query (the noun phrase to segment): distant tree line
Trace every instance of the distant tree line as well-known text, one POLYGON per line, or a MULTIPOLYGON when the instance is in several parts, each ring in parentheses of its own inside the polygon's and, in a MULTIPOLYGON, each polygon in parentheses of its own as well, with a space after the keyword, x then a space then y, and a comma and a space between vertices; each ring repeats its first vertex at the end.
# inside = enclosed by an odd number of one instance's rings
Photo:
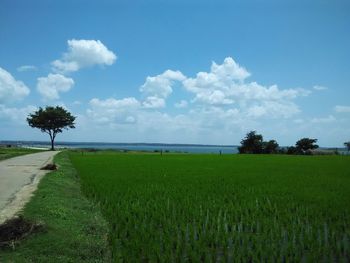
POLYGON ((261 134, 257 134, 256 131, 250 131, 246 136, 240 143, 241 143, 241 145, 238 149, 239 153, 252 154, 260 154, 264 153, 268 154, 273 153, 278 153, 279 147, 278 143, 274 140, 266 141, 263 140, 263 136, 261 134))
POLYGON ((350 141, 346 142, 344 142, 344 146, 347 148, 348 154, 350 151, 350 141))
MULTIPOLYGON (((305 155, 308 154, 312 154, 312 150, 319 148, 319 147, 316 143, 318 139, 304 138, 301 139, 296 142, 295 146, 292 146, 285 148, 280 147, 276 140, 272 140, 266 141, 263 140, 263 136, 255 131, 251 131, 247 133, 244 139, 241 140, 241 146, 237 147, 240 154, 274 154, 278 153, 283 154, 301 154, 305 155)), ((347 144, 348 150, 350 147, 350 141, 348 146, 347 144)))

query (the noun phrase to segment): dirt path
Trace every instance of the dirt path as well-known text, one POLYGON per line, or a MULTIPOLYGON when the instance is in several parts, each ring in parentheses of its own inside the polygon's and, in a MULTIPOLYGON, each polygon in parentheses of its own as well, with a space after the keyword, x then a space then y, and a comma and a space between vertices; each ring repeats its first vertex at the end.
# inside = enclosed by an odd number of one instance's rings
POLYGON ((53 156, 59 152, 55 151, 46 151, 43 152, 25 155, 1 161, 0 162, 0 224, 4 222, 5 220, 14 216, 29 200, 33 192, 35 191, 40 180, 48 171, 39 170, 44 165, 52 161, 53 156))

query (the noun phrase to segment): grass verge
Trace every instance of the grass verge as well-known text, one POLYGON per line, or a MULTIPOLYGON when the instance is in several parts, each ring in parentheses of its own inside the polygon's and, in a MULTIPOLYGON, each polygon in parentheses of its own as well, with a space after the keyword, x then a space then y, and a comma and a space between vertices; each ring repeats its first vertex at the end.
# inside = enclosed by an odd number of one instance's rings
POLYGON ((106 262, 110 262, 110 256, 107 237, 108 227, 98 208, 86 199, 83 195, 80 189, 80 183, 75 170, 70 162, 67 152, 62 152, 55 157, 55 161, 59 166, 58 170, 48 174, 42 179, 36 192, 21 214, 26 219, 44 224, 44 231, 34 234, 21 241, 20 244, 13 249, 4 249, 0 250, 0 262, 106 262))
POLYGON ((32 153, 41 152, 42 150, 37 149, 19 148, 15 147, 11 148, 0 147, 0 161, 6 159, 18 156, 32 153))

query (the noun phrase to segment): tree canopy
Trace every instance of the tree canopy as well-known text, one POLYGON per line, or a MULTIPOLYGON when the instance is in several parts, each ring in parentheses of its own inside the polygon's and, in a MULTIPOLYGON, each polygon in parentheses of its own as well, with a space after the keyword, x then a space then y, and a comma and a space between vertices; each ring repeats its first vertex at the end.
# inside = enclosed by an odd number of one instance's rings
POLYGON ((263 152, 269 154, 271 154, 278 153, 279 147, 279 145, 276 140, 269 140, 271 141, 263 142, 263 152))
POLYGON ((44 109, 40 107, 39 110, 31 114, 27 117, 27 121, 30 127, 39 129, 43 132, 49 134, 51 142, 51 150, 54 150, 54 141, 58 133, 62 133, 63 129, 75 128, 75 122, 76 117, 71 115, 71 113, 59 106, 54 107, 48 106, 44 109))
POLYGON ((346 147, 348 152, 350 151, 350 141, 346 142, 344 142, 344 146, 346 147))
POLYGON ((250 131, 246 136, 245 138, 240 141, 241 145, 242 146, 238 147, 239 153, 243 153, 254 154, 262 153, 263 145, 263 136, 259 134, 256 133, 256 131, 250 131))
POLYGON ((317 149, 319 146, 316 144, 315 144, 317 141, 317 139, 305 138, 301 138, 303 139, 298 140, 295 145, 297 152, 298 152, 303 154, 310 150, 317 149))
POLYGON ((278 152, 279 147, 278 143, 274 140, 267 141, 263 141, 263 137, 261 134, 257 134, 256 131, 249 131, 246 136, 241 142, 241 146, 239 148, 238 146, 239 153, 254 154, 258 154, 265 153, 269 154, 278 152))

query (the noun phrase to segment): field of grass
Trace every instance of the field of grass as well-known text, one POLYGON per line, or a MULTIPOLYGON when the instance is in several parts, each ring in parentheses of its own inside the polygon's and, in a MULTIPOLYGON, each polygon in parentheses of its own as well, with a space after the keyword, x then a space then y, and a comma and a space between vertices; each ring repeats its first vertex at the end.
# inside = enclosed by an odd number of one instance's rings
POLYGON ((6 159, 22 155, 27 154, 34 153, 42 151, 43 150, 33 149, 21 148, 13 147, 9 148, 5 147, 0 147, 0 161, 6 159))
POLYGON ((24 218, 33 222, 42 223, 44 227, 43 231, 35 233, 16 243, 14 249, 10 248, 0 248, 0 262, 33 262, 37 263, 64 262, 110 262, 110 254, 107 237, 108 231, 107 223, 102 216, 97 206, 88 201, 81 192, 80 188, 79 179, 76 175, 76 171, 72 166, 66 152, 62 152, 55 156, 55 163, 59 165, 59 170, 48 174, 42 179, 35 194, 27 205, 26 205, 22 214, 24 218))
POLYGON ((251 261, 270 262, 278 261, 283 262, 350 262, 350 158, 346 156, 228 155, 196 155, 166 154, 162 156, 154 154, 116 154, 115 153, 71 153, 70 157, 81 178, 83 192, 90 198, 101 205, 103 214, 109 223, 109 238, 114 261, 139 262, 177 262, 181 261, 196 262, 247 262, 251 261))

